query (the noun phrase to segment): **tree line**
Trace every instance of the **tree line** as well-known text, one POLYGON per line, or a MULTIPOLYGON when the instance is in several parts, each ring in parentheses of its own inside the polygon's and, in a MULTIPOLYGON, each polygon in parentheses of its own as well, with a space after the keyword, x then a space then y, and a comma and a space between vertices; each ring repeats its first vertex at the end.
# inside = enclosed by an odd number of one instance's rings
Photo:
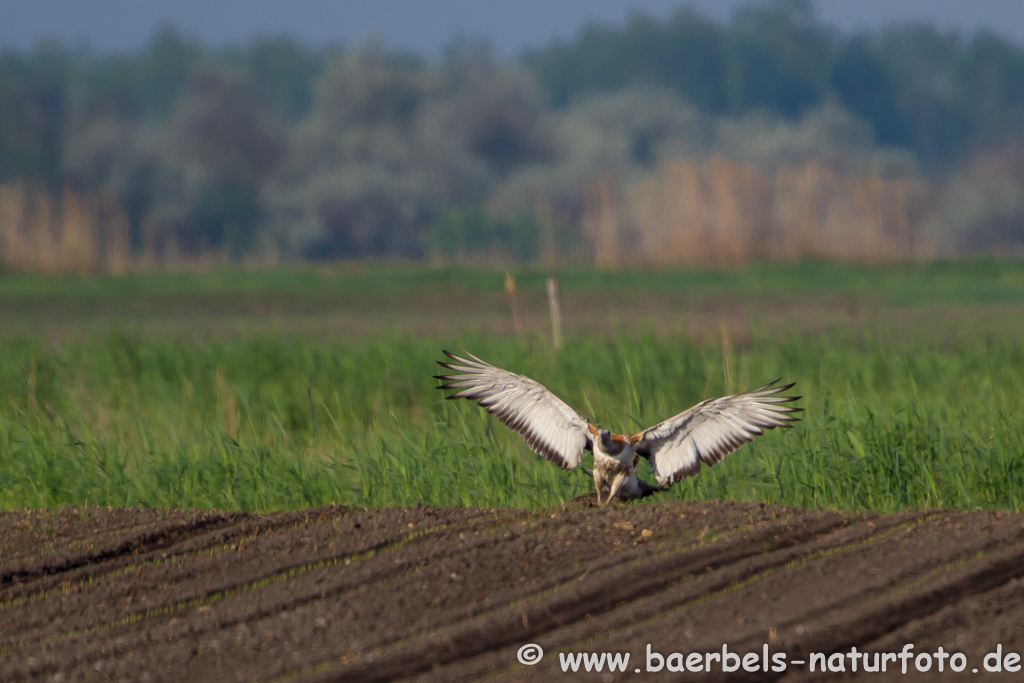
POLYGON ((571 41, 549 45, 513 63, 495 62, 485 44, 456 42, 436 62, 387 51, 376 45, 314 49, 287 38, 257 40, 243 47, 211 50, 167 27, 136 54, 105 55, 48 44, 0 55, 0 185, 20 183, 56 196, 69 190, 114 200, 123 214, 131 250, 187 258, 215 252, 237 257, 264 251, 302 260, 379 256, 459 258, 493 255, 529 259, 551 252, 566 257, 592 258, 582 224, 593 188, 609 181, 631 188, 675 161, 701 162, 718 155, 771 174, 812 161, 835 174, 922 179, 947 188, 927 220, 933 232, 957 249, 1014 247, 1024 244, 1024 165, 1017 141, 1024 126, 1024 49, 989 32, 963 36, 916 24, 846 35, 817 20, 807 0, 778 0, 743 7, 728 22, 715 22, 685 8, 665 21, 637 14, 622 28, 590 26, 571 41))

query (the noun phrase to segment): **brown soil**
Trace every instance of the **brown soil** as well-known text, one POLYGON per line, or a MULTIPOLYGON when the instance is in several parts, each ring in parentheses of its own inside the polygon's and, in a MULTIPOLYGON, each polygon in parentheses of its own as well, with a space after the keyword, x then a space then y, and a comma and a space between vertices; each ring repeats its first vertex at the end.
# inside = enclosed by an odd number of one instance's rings
POLYGON ((1021 673, 988 674, 982 668, 985 655, 1001 645, 1004 656, 1024 648, 1024 513, 933 511, 884 516, 724 502, 593 507, 582 501, 564 509, 542 511, 426 508, 372 510, 336 507, 267 515, 95 508, 0 512, 0 680, 254 681, 561 680, 560 653, 631 653, 626 673, 575 673, 576 677, 601 680, 649 679, 738 680, 941 680, 935 664, 929 672, 901 676, 898 659, 883 673, 850 673, 827 673, 790 662, 785 671, 725 673, 716 661, 710 673, 647 673, 647 648, 662 655, 716 652, 785 653, 788 662, 811 659, 813 653, 896 652, 913 642, 914 653, 963 652, 968 676, 975 667, 986 677, 1020 680, 1021 673), (547 655, 533 667, 517 663, 517 651, 526 643, 538 643, 547 655))
MULTIPOLYGON (((361 339, 392 331, 422 337, 452 337, 464 333, 502 335, 517 334, 504 291, 467 294, 440 292, 411 293, 383 300, 376 298, 274 294, 252 295, 141 295, 127 298, 75 300, 57 297, 38 297, 0 302, 0 335, 44 338, 60 344, 70 339, 85 339, 114 330, 189 340, 230 339, 271 332, 311 339, 361 339)), ((869 334, 884 340, 953 343, 962 337, 980 334, 1024 335, 1024 304, 1017 302, 969 305, 891 305, 869 297, 836 294, 767 296, 756 298, 728 296, 690 296, 684 292, 632 293, 600 290, 596 292, 566 292, 562 298, 562 319, 565 335, 605 334, 622 330, 642 329, 718 344, 724 328, 735 346, 745 346, 753 336, 776 338, 800 334, 869 334)), ((529 291, 519 296, 518 333, 528 336, 551 333, 546 295, 529 291)))

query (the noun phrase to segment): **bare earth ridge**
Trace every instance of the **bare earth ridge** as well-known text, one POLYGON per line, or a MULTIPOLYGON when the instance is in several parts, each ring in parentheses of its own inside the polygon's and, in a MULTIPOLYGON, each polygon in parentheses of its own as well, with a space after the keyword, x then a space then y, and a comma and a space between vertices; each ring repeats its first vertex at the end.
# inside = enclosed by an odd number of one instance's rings
POLYGON ((596 508, 584 501, 556 510, 497 510, 462 508, 370 509, 334 507, 270 514, 94 508, 0 512, 0 681, 341 681, 582 680, 890 680, 939 680, 969 676, 976 667, 984 679, 1020 680, 1021 673, 985 673, 983 659, 1000 644, 1005 653, 1024 651, 1024 513, 981 511, 912 511, 894 515, 786 508, 752 503, 700 502, 596 508), (901 675, 899 659, 883 673, 853 672, 846 656, 845 673, 809 671, 811 653, 898 652, 913 642, 913 654, 962 651, 968 667, 960 674, 937 670, 901 675), (703 673, 647 672, 647 654, 722 652, 723 643, 733 653, 786 653, 786 670, 724 673, 719 662, 703 673), (562 673, 559 653, 631 653, 626 673, 562 673), (546 656, 533 667, 518 663, 517 652, 526 642, 542 646, 546 656))

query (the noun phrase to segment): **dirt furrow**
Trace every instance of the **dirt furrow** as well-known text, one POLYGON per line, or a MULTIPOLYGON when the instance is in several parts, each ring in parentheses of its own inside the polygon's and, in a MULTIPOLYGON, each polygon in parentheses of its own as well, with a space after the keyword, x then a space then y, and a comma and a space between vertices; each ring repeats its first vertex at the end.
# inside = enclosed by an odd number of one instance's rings
POLYGON ((103 590, 104 601, 116 608, 117 600, 143 593, 160 585, 174 584, 209 569, 216 564, 217 555, 237 548, 241 544, 254 542, 257 537, 278 532, 293 533, 302 526, 347 514, 349 509, 330 506, 301 512, 253 517, 242 517, 240 521, 185 537, 165 548, 128 555, 100 564, 90 564, 62 574, 43 577, 29 584, 20 584, 6 591, 0 603, 0 634, 8 641, 19 633, 32 632, 36 638, 46 636, 46 632, 35 630, 46 625, 67 629, 70 624, 65 615, 74 612, 76 595, 89 590, 92 601, 103 590), (170 569, 177 568, 180 574, 145 572, 160 565, 170 569), (148 586, 142 579, 131 582, 128 578, 146 576, 152 580, 148 586), (54 620, 65 617, 58 625, 54 620))
POLYGON ((15 560, 25 560, 59 551, 66 552, 82 545, 95 545, 102 540, 118 534, 132 535, 151 528, 161 522, 188 520, 196 514, 195 510, 164 510, 137 508, 115 508, 88 506, 70 506, 51 510, 34 510, 0 511, 0 566, 15 560))
MULTIPOLYGON (((595 639, 602 641, 619 637, 627 641, 630 633, 644 624, 656 622, 663 615, 676 613, 692 604, 713 599, 717 594, 730 592, 759 574, 811 557, 842 552, 886 536, 895 528, 907 526, 916 519, 912 514, 885 518, 875 518, 841 527, 804 543, 775 550, 765 549, 765 553, 694 576, 686 576, 656 592, 621 604, 607 613, 598 615, 587 614, 585 619, 571 623, 530 640, 542 646, 546 652, 591 648, 595 639)), ((514 664, 517 646, 492 651, 469 659, 455 661, 452 666, 436 667, 427 674, 415 677, 416 681, 437 681, 467 679, 490 672, 508 669, 514 664)))
MULTIPOLYGON (((646 668, 646 647, 660 653, 759 652, 765 642, 794 662, 786 671, 749 674, 751 680, 826 680, 796 663, 812 652, 897 651, 908 641, 923 649, 961 649, 976 666, 995 645, 1024 650, 1024 517, 1020 513, 932 511, 885 515, 790 509, 747 503, 699 502, 593 508, 582 503, 559 510, 388 509, 374 510, 328 507, 295 513, 262 515, 99 509, 0 513, 3 584, 0 588, 0 680, 296 681, 465 680, 547 680, 561 676, 559 655, 577 652, 630 652, 628 672, 597 677, 617 681, 646 668), (536 667, 517 664, 517 649, 528 641, 541 645, 548 654, 536 667)), ((648 679, 726 680, 722 671, 675 673, 664 669, 648 679)))
POLYGON ((69 571, 90 564, 96 564, 129 554, 137 554, 168 547, 184 537, 216 527, 230 524, 247 513, 198 512, 193 518, 158 525, 136 534, 118 534, 84 551, 65 553, 55 553, 53 557, 32 557, 6 562, 0 570, 0 589, 13 585, 27 583, 39 578, 69 571))
POLYGON ((182 559, 224 545, 239 536, 263 533, 272 524, 267 524, 266 518, 244 518, 225 525, 218 525, 180 538, 166 547, 145 551, 119 554, 98 562, 85 564, 59 573, 47 573, 27 582, 8 585, 0 594, 0 611, 25 600, 37 601, 56 589, 67 592, 79 589, 84 585, 91 585, 124 574, 124 568, 137 567, 145 563, 178 558, 182 559))
MULTIPOLYGON (((864 651, 871 649, 873 643, 917 620, 932 616, 949 605, 957 605, 967 599, 1009 585, 1024 574, 1024 544, 1018 544, 956 567, 921 586, 912 589, 894 599, 847 609, 831 615, 807 628, 802 635, 800 644, 791 646, 792 651, 806 653, 815 652, 846 652, 855 646, 864 651)), ((799 672, 786 679, 795 681, 820 680, 820 676, 799 672)), ((975 662, 980 661, 985 653, 973 652, 975 662)), ((783 647, 790 644, 782 642, 783 647)))
MULTIPOLYGON (((984 657, 1001 645, 1004 653, 1024 651, 1024 578, 1015 578, 993 589, 953 602, 949 602, 927 616, 910 620, 904 626, 858 648, 868 654, 900 652, 908 643, 914 644, 914 654, 939 652, 939 647, 946 653, 963 652, 968 658, 967 672, 975 668, 983 671, 984 657)), ((941 674, 936 664, 927 672, 908 670, 907 680, 945 680, 951 678, 963 678, 964 674, 951 671, 947 664, 941 674)), ((878 673, 864 672, 861 666, 859 677, 851 672, 848 676, 851 680, 861 680, 866 675, 878 677, 878 673)), ((1014 678, 1013 673, 1008 671, 1003 676, 1014 678)), ((802 676, 803 680, 815 680, 810 676, 802 676)), ((993 675, 986 671, 986 678, 993 675)))
POLYGON ((392 523, 383 523, 373 511, 344 511, 344 517, 320 515, 316 527, 287 528, 251 539, 233 551, 186 558, 183 563, 159 563, 141 567, 123 582, 90 586, 89 594, 57 594, 39 604, 20 604, 4 614, 5 629, 18 635, 0 640, 0 649, 24 649, 34 641, 52 644, 55 639, 89 637, 94 640, 119 637, 119 631, 128 628, 137 630, 140 623, 153 620, 170 619, 228 596, 247 593, 307 572, 310 568, 358 557, 431 533, 436 524, 480 516, 481 512, 468 509, 441 513, 439 518, 413 510, 393 516, 392 523), (47 618, 52 615, 66 615, 55 622, 47 618), (364 528, 372 530, 368 535, 361 532, 364 528))
POLYGON ((704 547, 650 560, 642 565, 624 564, 614 570, 591 576, 550 596, 509 606, 468 622, 456 624, 441 632, 412 640, 375 658, 359 657, 352 663, 345 663, 311 677, 317 681, 383 681, 411 675, 433 667, 532 638, 569 623, 606 612, 620 604, 646 596, 676 582, 682 577, 711 571, 778 548, 796 546, 846 525, 847 518, 837 513, 819 513, 812 515, 799 514, 780 524, 752 530, 741 538, 729 539, 704 547))
MULTIPOLYGON (((360 595, 331 603, 330 614, 344 614, 356 608, 384 610, 390 605, 389 597, 405 592, 410 595, 407 606, 418 618, 397 621, 391 628, 380 632, 382 636, 400 629, 417 623, 433 614, 436 620, 424 626, 432 628, 450 621, 452 609, 442 592, 437 598, 412 586, 402 587, 417 577, 405 565, 417 564, 423 568, 427 560, 435 573, 445 567, 445 557, 423 557, 422 545, 439 548, 447 556, 457 553, 481 554, 496 564, 490 568, 479 567, 465 573, 470 577, 486 577, 510 570, 514 573, 524 573, 529 561, 509 565, 502 552, 493 552, 485 545, 500 545, 509 539, 522 546, 518 553, 521 562, 544 548, 542 531, 565 531, 567 517, 571 522, 573 515, 557 514, 536 519, 536 515, 511 511, 500 518, 510 521, 525 517, 520 529, 507 532, 504 539, 488 539, 484 533, 475 547, 465 547, 462 538, 445 551, 443 533, 420 538, 397 551, 345 566, 344 572, 325 566, 289 581, 263 587, 255 601, 241 593, 218 602, 216 612, 201 610, 201 606, 191 605, 191 612, 203 612, 191 619, 184 609, 175 615, 171 624, 150 626, 149 633, 158 633, 160 641, 203 640, 205 633, 240 625, 285 632, 302 625, 303 615, 284 614, 275 621, 299 621, 285 629, 280 623, 251 625, 253 621, 299 607, 312 600, 324 601, 340 592, 358 587, 365 578, 384 583, 393 572, 391 563, 399 564, 403 580, 399 584, 381 587, 377 608, 360 595), (431 597, 430 601, 418 606, 411 604, 419 596, 431 597)), ((111 631, 102 642, 95 642, 85 649, 111 656, 125 649, 140 647, 136 638, 111 631), (106 642, 116 640, 116 646, 106 642)), ((445 531, 451 542, 456 534, 472 540, 486 526, 495 527, 495 519, 483 518, 479 522, 445 531)), ((484 597, 479 590, 446 579, 451 588, 472 592, 477 598, 484 597)), ((589 557, 587 566, 592 568, 606 549, 591 548, 593 557, 589 557)), ((38 661, 47 659, 34 650, 26 650, 24 656, 38 661)), ((481 599, 463 604, 471 610, 480 610, 481 599)), ((428 579, 434 585, 440 577, 450 578, 445 573, 428 579)), ((578 576, 581 570, 570 569, 567 578, 578 576)), ((509 593, 495 594, 499 600, 507 600, 509 593)), ((620 530, 621 537, 628 539, 630 532, 620 530)), ((47 648, 56 649, 58 644, 48 643, 47 648)), ((513 597, 520 592, 513 588, 513 597)), ((745 517, 733 515, 739 521, 745 517)), ((633 524, 619 525, 633 528, 633 524)), ((537 588, 526 584, 523 588, 537 588)))
MULTIPOLYGON (((772 652, 784 652, 790 660, 806 662, 810 652, 840 653, 869 642, 875 633, 889 631, 952 600, 962 591, 984 590, 984 586, 1005 579, 1019 553, 1022 538, 1019 519, 996 527, 978 523, 979 513, 957 513, 943 515, 842 555, 831 553, 762 576, 676 614, 668 613, 649 623, 637 625, 631 638, 603 636, 589 646, 597 650, 626 651, 642 658, 649 643, 655 652, 719 652, 725 643, 733 653, 760 652, 765 643, 771 643, 772 652), (962 527, 961 533, 949 534, 954 527, 962 527), (757 611, 746 608, 757 604, 757 611)), ((796 665, 783 672, 725 673, 720 670, 700 675, 699 680, 773 680, 785 675, 800 680, 806 669, 796 665)))
MULTIPOLYGON (((704 520, 725 522, 729 528, 744 523, 779 516, 780 510, 758 505, 730 505, 724 506, 688 505, 639 517, 630 510, 593 510, 576 513, 556 512, 539 516, 509 510, 485 522, 493 526, 495 520, 522 518, 521 528, 506 533, 507 541, 516 544, 516 562, 509 563, 507 550, 470 551, 468 555, 480 555, 492 565, 460 568, 460 573, 470 578, 497 577, 497 585, 508 586, 510 580, 522 579, 524 589, 537 588, 525 579, 530 574, 547 579, 552 567, 566 569, 557 539, 546 539, 541 532, 556 531, 569 544, 587 536, 587 530, 579 528, 582 523, 599 532, 598 538, 608 542, 602 549, 586 542, 581 545, 594 554, 576 570, 569 565, 571 579, 592 569, 607 551, 612 551, 623 541, 624 548, 632 548, 641 523, 652 526, 668 517, 679 520, 680 527, 694 539, 711 526, 704 520)), ((207 610, 204 605, 193 605, 149 627, 138 630, 139 624, 124 623, 119 630, 80 634, 77 638, 88 637, 90 645, 76 648, 79 664, 89 651, 111 656, 128 648, 144 648, 137 638, 123 633, 133 630, 156 636, 164 643, 184 637, 186 642, 209 640, 202 634, 224 628, 227 623, 262 629, 266 624, 246 625, 246 621, 280 609, 279 599, 294 602, 297 594, 319 592, 320 603, 330 596, 329 580, 333 571, 342 576, 358 568, 354 564, 329 568, 263 587, 252 597, 240 594, 218 601, 207 610)), ((359 637, 374 635, 386 638, 411 624, 432 629, 449 622, 454 603, 473 610, 492 593, 496 582, 474 588, 451 579, 449 567, 434 561, 430 563, 431 575, 424 585, 437 585, 439 579, 453 590, 436 596, 407 580, 380 589, 368 603, 363 592, 331 605, 328 615, 351 613, 356 619, 391 609, 396 599, 408 608, 414 618, 384 623, 371 618, 367 627, 355 622, 353 632, 359 637), (460 591, 471 595, 470 601, 455 599, 460 591), (413 602, 421 596, 431 600, 417 607, 413 602)), ((46 642, 42 648, 25 649, 16 659, 24 663, 30 659, 37 663, 67 659, 59 654, 69 648, 66 643, 46 642)), ((304 614, 285 614, 267 627, 284 634, 309 625, 304 614), (289 617, 293 623, 282 627, 289 617)), ((392 556, 389 561, 402 561, 392 556)))

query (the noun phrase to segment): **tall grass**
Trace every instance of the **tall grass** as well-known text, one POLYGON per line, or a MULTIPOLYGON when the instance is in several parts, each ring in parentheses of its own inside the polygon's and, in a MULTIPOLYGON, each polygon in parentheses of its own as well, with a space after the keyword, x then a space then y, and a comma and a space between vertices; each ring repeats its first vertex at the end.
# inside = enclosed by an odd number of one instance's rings
MULTIPOLYGON (((534 507, 551 506, 593 488, 582 472, 564 472, 531 453, 522 441, 471 402, 445 402, 432 377, 441 347, 456 348, 456 341, 393 336, 364 342, 315 344, 299 339, 270 336, 236 341, 199 343, 115 335, 53 347, 30 340, 8 341, 0 349, 0 508, 79 504, 176 506, 258 510, 299 508, 333 501, 368 506, 428 504, 534 507)), ((925 345, 890 347, 864 338, 841 342, 824 337, 754 340, 744 349, 726 343, 699 346, 671 337, 621 333, 608 338, 570 338, 560 352, 532 339, 463 338, 457 342, 491 362, 536 378, 601 425, 625 431, 652 424, 707 397, 725 393, 727 380, 741 390, 781 376, 797 382, 805 417, 794 429, 769 433, 660 498, 722 498, 887 511, 917 506, 1024 508, 1024 345, 1016 339, 982 339, 946 350, 925 345)))

